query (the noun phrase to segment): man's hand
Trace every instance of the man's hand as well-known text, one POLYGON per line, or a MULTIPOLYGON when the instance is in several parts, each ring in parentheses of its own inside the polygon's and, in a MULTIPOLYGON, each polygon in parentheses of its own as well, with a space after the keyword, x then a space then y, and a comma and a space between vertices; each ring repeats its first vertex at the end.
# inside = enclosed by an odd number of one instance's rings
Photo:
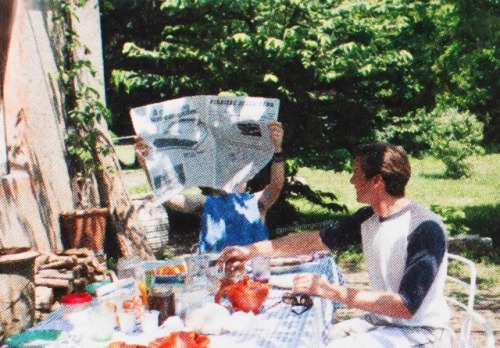
POLYGON ((281 122, 275 121, 273 121, 268 124, 268 129, 270 133, 270 138, 273 143, 275 147, 275 152, 282 152, 283 129, 281 122))
POLYGON ((234 270, 239 269, 244 262, 249 259, 251 255, 251 251, 248 247, 240 246, 231 246, 223 249, 217 261, 219 270, 225 269, 226 271, 230 271, 234 270))
POLYGON ((315 274, 309 273, 302 273, 294 276, 293 281, 293 287, 292 292, 296 294, 306 294, 318 296, 323 297, 325 296, 324 289, 328 287, 329 283, 319 276, 315 274))

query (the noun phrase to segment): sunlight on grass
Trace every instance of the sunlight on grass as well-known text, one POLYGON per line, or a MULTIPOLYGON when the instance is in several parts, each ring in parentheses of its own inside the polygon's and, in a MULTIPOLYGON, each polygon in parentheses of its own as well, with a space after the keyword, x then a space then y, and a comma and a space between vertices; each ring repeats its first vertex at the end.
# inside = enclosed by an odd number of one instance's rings
MULTIPOLYGON (((422 159, 411 159, 413 173, 407 188, 407 196, 428 207, 432 205, 451 206, 463 206, 497 204, 500 200, 500 183, 497 172, 500 165, 500 154, 493 154, 476 158, 472 161, 475 172, 471 177, 457 180, 443 178, 444 166, 440 161, 429 157, 422 159)), ((316 170, 308 168, 301 168, 297 174, 305 178, 313 189, 331 192, 337 195, 342 203, 346 204, 349 210, 353 211, 361 206, 356 200, 354 188, 350 183, 351 174, 346 172, 336 173, 332 171, 316 170)))
POLYGON ((127 165, 130 165, 134 163, 135 159, 134 146, 132 145, 116 145, 114 146, 117 156, 121 162, 127 165))
POLYGON ((433 205, 452 206, 458 207, 463 206, 496 204, 500 201, 500 182, 497 171, 500 164, 500 154, 492 154, 473 159, 474 174, 469 178, 464 178, 456 180, 448 179, 443 178, 444 166, 440 161, 432 158, 416 159, 412 159, 413 174, 408 186, 408 196, 418 201, 427 206, 433 205))

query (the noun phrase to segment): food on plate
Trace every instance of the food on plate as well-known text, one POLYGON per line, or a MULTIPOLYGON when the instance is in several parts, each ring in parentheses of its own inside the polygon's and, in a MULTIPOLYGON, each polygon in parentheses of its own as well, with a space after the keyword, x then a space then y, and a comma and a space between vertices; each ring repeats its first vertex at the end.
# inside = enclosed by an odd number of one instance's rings
POLYGON ((210 342, 210 338, 206 336, 193 331, 176 331, 178 332, 173 332, 167 336, 162 338, 159 338, 150 343, 148 347, 155 348, 204 348, 208 346, 210 342))
POLYGON ((247 275, 242 279, 235 283, 229 280, 221 281, 221 285, 219 290, 215 296, 215 302, 219 304, 223 295, 228 298, 234 308, 246 312, 253 312, 254 314, 258 314, 260 308, 267 298, 268 297, 270 285, 268 284, 258 282, 251 280, 247 275))
POLYGON ((143 302, 141 296, 135 296, 135 297, 128 299, 124 300, 122 303, 122 308, 125 309, 141 309, 143 306, 143 302))
POLYGON ((186 267, 182 264, 177 264, 175 265, 169 265, 161 266, 156 268, 155 273, 157 275, 163 276, 164 275, 177 275, 182 274, 186 272, 186 267))

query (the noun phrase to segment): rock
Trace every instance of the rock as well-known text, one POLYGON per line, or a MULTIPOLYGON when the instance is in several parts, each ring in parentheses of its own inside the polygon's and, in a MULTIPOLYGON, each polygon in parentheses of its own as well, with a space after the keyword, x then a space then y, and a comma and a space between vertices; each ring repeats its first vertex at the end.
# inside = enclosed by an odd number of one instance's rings
MULTIPOLYGON (((2 326, 6 337, 19 333, 27 329, 33 325, 35 311, 34 294, 35 288, 33 283, 25 277, 15 274, 0 274, 0 329, 2 326)), ((0 344, 4 343, 0 340, 0 344)))
POLYGON ((450 253, 458 254, 465 251, 470 250, 476 250, 480 249, 485 250, 493 250, 493 245, 492 238, 488 237, 482 237, 478 235, 461 234, 457 236, 451 237, 448 238, 448 249, 450 253))

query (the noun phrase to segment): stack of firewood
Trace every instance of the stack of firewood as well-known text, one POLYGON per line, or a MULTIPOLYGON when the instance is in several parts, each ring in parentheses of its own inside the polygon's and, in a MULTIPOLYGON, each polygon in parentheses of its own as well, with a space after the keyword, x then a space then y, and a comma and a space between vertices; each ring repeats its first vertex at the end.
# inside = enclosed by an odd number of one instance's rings
POLYGON ((43 313, 52 311, 58 304, 59 297, 70 292, 79 292, 84 291, 86 285, 90 283, 104 281, 107 277, 107 269, 105 264, 105 260, 100 260, 93 251, 86 248, 80 248, 78 249, 68 249, 60 254, 42 254, 36 260, 34 281, 36 286, 35 295, 35 307, 38 312, 41 312, 36 314, 43 316, 43 313))

